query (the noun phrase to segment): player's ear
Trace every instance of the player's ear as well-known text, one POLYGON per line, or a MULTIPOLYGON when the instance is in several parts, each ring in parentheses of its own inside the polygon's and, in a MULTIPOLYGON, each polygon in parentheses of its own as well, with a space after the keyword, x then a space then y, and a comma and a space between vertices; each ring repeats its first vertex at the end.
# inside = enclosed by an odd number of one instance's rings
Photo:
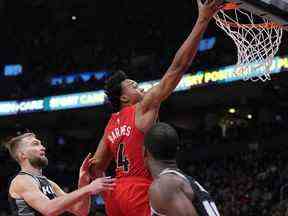
POLYGON ((16 153, 18 159, 19 158, 21 160, 23 160, 27 158, 27 156, 25 152, 21 149, 22 150, 18 150, 16 153))
POLYGON ((121 103, 126 104, 130 102, 130 101, 129 97, 125 95, 121 95, 120 98, 121 103))

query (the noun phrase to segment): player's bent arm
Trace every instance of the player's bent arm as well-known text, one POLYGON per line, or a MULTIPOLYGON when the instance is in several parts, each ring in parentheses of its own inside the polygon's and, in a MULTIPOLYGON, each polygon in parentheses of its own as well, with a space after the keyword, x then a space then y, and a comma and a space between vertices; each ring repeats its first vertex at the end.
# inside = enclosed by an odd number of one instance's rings
POLYGON ((176 87, 180 81, 184 73, 190 66, 197 52, 198 46, 200 42, 201 38, 207 27, 210 19, 197 18, 198 19, 192 31, 188 37, 177 52, 171 65, 163 77, 160 81, 159 84, 151 88, 145 95, 141 103, 141 109, 143 114, 153 107, 157 106, 171 94, 176 87))
MULTIPOLYGON (((83 216, 84 216, 88 215, 90 210, 91 198, 90 196, 86 196, 86 197, 80 200, 72 206, 66 210, 76 215, 83 216)), ((66 195, 68 194, 62 190, 55 182, 49 180, 50 184, 52 185, 53 189, 56 194, 57 197, 60 197, 66 195)))
POLYGON ((23 176, 22 178, 18 178, 13 184, 14 189, 15 193, 25 200, 25 202, 34 209, 44 215, 51 216, 58 215, 66 211, 74 204, 79 201, 82 197, 90 195, 90 191, 87 186, 80 189, 71 193, 56 198, 51 200, 42 193, 39 188, 37 184, 31 177, 27 176, 23 176))
POLYGON ((113 157, 113 155, 112 153, 106 144, 104 140, 105 140, 105 134, 100 141, 96 151, 92 159, 93 161, 92 165, 90 167, 90 172, 93 179, 97 177, 99 177, 103 175, 103 172, 105 172, 109 165, 113 157))

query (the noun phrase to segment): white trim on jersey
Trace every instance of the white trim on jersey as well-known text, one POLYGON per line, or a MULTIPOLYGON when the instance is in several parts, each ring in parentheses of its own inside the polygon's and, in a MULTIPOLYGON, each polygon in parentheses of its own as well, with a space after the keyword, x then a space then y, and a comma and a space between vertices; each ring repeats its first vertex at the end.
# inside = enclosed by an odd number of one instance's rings
POLYGON ((187 178, 186 176, 179 172, 179 171, 168 168, 164 169, 159 175, 160 176, 166 174, 171 174, 169 173, 174 174, 180 176, 182 178, 190 184, 190 182, 187 178))
POLYGON ((160 213, 153 209, 152 205, 151 204, 150 202, 151 216, 167 216, 165 215, 160 213))

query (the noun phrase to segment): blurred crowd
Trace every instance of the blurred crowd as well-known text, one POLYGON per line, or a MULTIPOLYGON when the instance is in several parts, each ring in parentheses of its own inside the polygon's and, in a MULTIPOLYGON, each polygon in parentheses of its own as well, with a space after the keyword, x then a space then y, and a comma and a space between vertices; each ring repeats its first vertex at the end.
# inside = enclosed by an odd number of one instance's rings
POLYGON ((265 216, 275 216, 288 214, 288 208, 284 205, 287 194, 282 198, 281 196, 282 206, 279 205, 280 201, 280 194, 281 188, 287 184, 288 176, 288 170, 287 161, 288 149, 287 147, 281 151, 272 152, 258 151, 252 151, 229 156, 219 159, 214 159, 210 161, 195 163, 187 168, 189 174, 199 179, 199 182, 204 183, 204 188, 211 192, 216 201, 218 208, 220 209, 221 215, 246 216, 254 216, 258 215, 265 216))

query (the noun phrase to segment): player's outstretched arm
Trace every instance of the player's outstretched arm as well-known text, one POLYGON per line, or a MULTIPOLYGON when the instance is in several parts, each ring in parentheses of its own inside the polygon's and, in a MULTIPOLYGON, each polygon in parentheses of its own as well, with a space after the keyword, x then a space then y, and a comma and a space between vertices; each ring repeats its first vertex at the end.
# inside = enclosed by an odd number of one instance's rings
POLYGON ((141 102, 142 115, 150 109, 156 107, 171 94, 176 87, 180 81, 184 73, 190 66, 197 52, 198 46, 203 34, 205 31, 209 22, 213 16, 221 7, 221 0, 207 0, 203 3, 201 3, 201 0, 197 0, 198 4, 199 12, 198 18, 194 26, 192 31, 188 37, 179 49, 176 54, 174 58, 172 63, 158 85, 155 86, 148 91, 141 102))
MULTIPOLYGON (((90 160, 93 154, 89 153, 84 160, 80 168, 79 174, 78 187, 79 189, 87 185, 91 182, 91 177, 89 171, 89 167, 91 162, 90 160)), ((85 196, 67 210, 70 212, 74 214, 75 215, 88 215, 90 210, 91 202, 91 196, 85 196)), ((58 197, 66 195, 66 193, 55 183, 51 181, 50 182, 57 196, 58 197)))
POLYGON ((40 190, 36 182, 29 176, 23 176, 20 178, 16 178, 14 182, 12 182, 13 191, 19 196, 23 198, 28 205, 39 212, 43 215, 47 216, 51 216, 58 215, 70 209, 75 203, 79 202, 79 200, 84 198, 85 196, 89 196, 93 194, 97 194, 103 191, 108 190, 113 190, 115 186, 114 179, 106 178, 100 178, 93 181, 88 185, 81 188, 75 191, 56 198, 50 201, 40 190))

